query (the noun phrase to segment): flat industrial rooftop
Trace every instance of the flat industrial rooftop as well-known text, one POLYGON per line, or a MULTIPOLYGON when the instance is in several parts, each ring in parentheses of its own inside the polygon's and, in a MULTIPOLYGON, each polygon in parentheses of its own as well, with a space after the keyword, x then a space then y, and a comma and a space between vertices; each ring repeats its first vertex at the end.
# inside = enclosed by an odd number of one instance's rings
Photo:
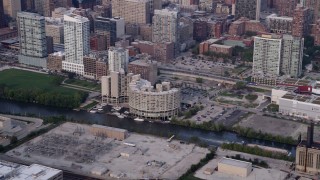
POLYGON ((182 144, 178 141, 174 140, 170 142, 165 139, 152 136, 130 133, 128 138, 122 141, 117 140, 100 136, 96 136, 89 130, 92 126, 72 123, 65 123, 60 126, 52 130, 45 134, 25 143, 18 147, 6 153, 6 155, 14 157, 24 161, 41 164, 56 168, 86 175, 105 179, 110 177, 124 179, 135 179, 148 178, 153 179, 157 178, 164 179, 176 179, 188 170, 192 164, 196 164, 209 152, 207 149, 198 147, 192 144, 182 144))

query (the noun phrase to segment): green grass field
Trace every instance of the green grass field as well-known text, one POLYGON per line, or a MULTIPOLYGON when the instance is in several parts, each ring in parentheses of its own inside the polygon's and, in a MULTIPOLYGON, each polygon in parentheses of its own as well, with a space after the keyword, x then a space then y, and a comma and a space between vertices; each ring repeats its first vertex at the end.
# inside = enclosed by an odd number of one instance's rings
POLYGON ((10 88, 15 89, 36 89, 45 90, 48 92, 52 92, 66 94, 72 95, 74 93, 79 91, 72 89, 59 86, 59 85, 63 79, 63 78, 55 76, 49 75, 33 72, 15 69, 8 69, 10 70, 5 70, 0 72, 0 84, 4 84, 10 88))
POLYGON ((64 82, 67 84, 79 86, 89 89, 95 90, 99 90, 100 89, 100 85, 96 83, 90 82, 84 80, 72 79, 68 79, 64 82))

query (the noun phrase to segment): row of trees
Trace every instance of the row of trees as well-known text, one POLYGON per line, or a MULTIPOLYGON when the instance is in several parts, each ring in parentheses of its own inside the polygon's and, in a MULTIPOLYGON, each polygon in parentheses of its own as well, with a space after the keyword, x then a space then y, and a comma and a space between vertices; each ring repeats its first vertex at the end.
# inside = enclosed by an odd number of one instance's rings
POLYGON ((297 144, 297 140, 296 140, 289 136, 286 137, 278 135, 268 134, 270 133, 264 133, 260 131, 262 130, 256 131, 251 128, 248 128, 237 126, 233 128, 233 131, 242 136, 250 138, 260 139, 277 142, 288 144, 295 145, 297 144))
POLYGON ((42 104, 43 105, 58 107, 65 108, 74 108, 79 107, 81 103, 85 100, 88 94, 84 92, 76 92, 72 94, 65 94, 47 91, 40 89, 35 88, 25 89, 17 89, 11 88, 3 84, 1 85, 0 86, 0 98, 18 101, 25 102, 42 104))
POLYGON ((294 161, 294 157, 292 157, 282 153, 269 151, 263 149, 256 146, 254 147, 244 145, 233 143, 227 144, 225 143, 221 145, 221 148, 235 151, 242 152, 255 155, 272 158, 275 159, 279 159, 287 161, 294 161))

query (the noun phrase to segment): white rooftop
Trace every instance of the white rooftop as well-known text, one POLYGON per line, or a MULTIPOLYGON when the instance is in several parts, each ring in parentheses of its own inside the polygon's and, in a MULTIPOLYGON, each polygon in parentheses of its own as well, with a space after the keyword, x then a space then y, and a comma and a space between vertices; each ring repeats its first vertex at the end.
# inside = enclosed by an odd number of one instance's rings
POLYGON ((237 167, 247 168, 247 167, 252 165, 253 164, 248 162, 242 161, 241 161, 229 158, 222 158, 219 163, 225 164, 237 167))
POLYGON ((46 180, 51 178, 63 172, 60 170, 55 169, 37 164, 33 164, 30 166, 24 166, 18 170, 14 177, 10 178, 10 180, 46 180))

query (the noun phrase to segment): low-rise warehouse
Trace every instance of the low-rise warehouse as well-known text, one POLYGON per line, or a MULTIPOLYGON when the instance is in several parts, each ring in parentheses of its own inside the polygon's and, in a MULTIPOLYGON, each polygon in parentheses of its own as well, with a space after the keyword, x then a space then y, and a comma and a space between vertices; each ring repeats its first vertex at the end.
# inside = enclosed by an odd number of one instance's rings
POLYGON ((219 161, 218 166, 218 171, 221 172, 225 173, 239 176, 243 177, 247 177, 252 171, 252 163, 241 161, 233 159, 227 158, 223 158, 219 161))

